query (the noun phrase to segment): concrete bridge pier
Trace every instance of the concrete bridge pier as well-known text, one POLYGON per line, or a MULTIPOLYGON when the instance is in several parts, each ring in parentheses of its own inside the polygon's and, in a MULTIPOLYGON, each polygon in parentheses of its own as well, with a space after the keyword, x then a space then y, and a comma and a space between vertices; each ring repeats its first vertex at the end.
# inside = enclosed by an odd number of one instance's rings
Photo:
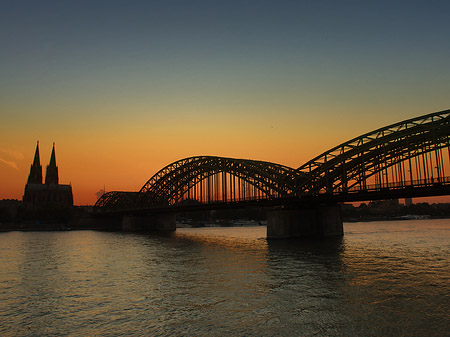
POLYGON ((159 231, 172 232, 176 230, 176 219, 175 214, 171 213, 160 213, 158 214, 136 215, 124 215, 122 221, 122 231, 159 231))
POLYGON ((343 236, 343 225, 340 205, 334 204, 332 205, 318 205, 302 209, 278 208, 268 211, 267 216, 267 239, 297 238, 304 237, 318 237, 343 236))

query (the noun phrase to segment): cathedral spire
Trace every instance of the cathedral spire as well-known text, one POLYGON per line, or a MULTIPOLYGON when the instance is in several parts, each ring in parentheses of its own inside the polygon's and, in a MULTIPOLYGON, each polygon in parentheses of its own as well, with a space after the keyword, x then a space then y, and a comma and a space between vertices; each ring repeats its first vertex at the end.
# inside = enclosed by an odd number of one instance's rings
POLYGON ((37 141, 37 142, 34 159, 33 163, 30 168, 30 173, 28 179, 28 183, 37 184, 42 184, 42 167, 40 163, 39 146, 39 141, 37 141))
POLYGON ((49 166, 56 166, 55 151, 55 143, 53 143, 52 154, 51 152, 51 157, 50 161, 49 166))
POLYGON ((33 166, 40 166, 40 162, 39 145, 39 141, 37 141, 37 143, 35 153, 34 159, 33 166))
POLYGON ((53 143, 53 147, 52 151, 49 165, 47 167, 46 177, 45 180, 45 184, 54 184, 58 185, 59 181, 58 172, 58 167, 56 166, 55 147, 55 143, 53 143))

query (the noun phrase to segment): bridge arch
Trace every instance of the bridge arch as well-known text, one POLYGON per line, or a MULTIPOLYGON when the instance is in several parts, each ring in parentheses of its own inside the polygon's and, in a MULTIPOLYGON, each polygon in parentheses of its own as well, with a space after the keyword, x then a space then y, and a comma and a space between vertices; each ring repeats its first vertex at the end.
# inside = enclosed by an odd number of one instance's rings
POLYGON ((137 198, 138 192, 111 191, 104 194, 98 199, 94 206, 94 209, 97 210, 101 209, 105 211, 119 211, 129 209, 133 209, 137 198))
POLYGON ((221 202, 232 202, 257 199, 285 198, 292 194, 292 187, 296 180, 292 177, 296 175, 295 169, 285 166, 263 161, 250 160, 211 156, 197 156, 179 160, 164 167, 149 179, 138 192, 123 192, 115 191, 106 193, 96 201, 95 210, 113 211, 117 210, 138 209, 173 205, 182 202, 198 202, 202 203, 221 202))
POLYGON ((390 125, 352 139, 333 148, 312 159, 298 168, 297 173, 303 172, 305 175, 297 175, 296 195, 327 193, 331 194, 361 190, 403 187, 410 185, 426 185, 443 182, 444 176, 444 167, 448 167, 448 162, 444 162, 444 156, 442 149, 449 148, 450 122, 450 110, 445 110, 410 119, 390 125))
POLYGON ((380 128, 345 142, 319 155, 296 169, 273 163, 261 161, 211 156, 199 156, 182 159, 167 165, 150 178, 138 192, 110 192, 102 196, 95 205, 97 210, 120 210, 164 207, 190 201, 204 203, 248 201, 254 199, 298 198, 322 194, 337 195, 370 191, 381 191, 385 189, 399 189, 418 187, 426 187, 442 184, 450 185, 450 179, 445 176, 445 171, 450 171, 450 109, 410 119, 380 128))
POLYGON ((172 205, 184 200, 196 200, 200 202, 222 202, 247 200, 253 198, 269 198, 286 197, 291 194, 294 181, 295 170, 289 167, 269 162, 211 156, 199 156, 182 159, 166 166, 158 172, 146 182, 139 192, 137 204, 140 208, 149 205, 172 205))

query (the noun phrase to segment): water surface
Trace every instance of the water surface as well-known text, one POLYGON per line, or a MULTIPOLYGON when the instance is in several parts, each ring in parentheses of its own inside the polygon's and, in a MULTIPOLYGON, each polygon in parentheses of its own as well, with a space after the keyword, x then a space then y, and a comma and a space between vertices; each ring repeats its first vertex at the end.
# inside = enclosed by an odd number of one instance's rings
POLYGON ((450 220, 412 220, 394 222, 344 223, 345 234, 343 238, 318 241, 292 240, 266 241, 264 227, 201 228, 179 229, 172 236, 89 231, 49 232, 16 232, 0 233, 0 336, 118 335, 151 336, 443 336, 450 332, 450 220))

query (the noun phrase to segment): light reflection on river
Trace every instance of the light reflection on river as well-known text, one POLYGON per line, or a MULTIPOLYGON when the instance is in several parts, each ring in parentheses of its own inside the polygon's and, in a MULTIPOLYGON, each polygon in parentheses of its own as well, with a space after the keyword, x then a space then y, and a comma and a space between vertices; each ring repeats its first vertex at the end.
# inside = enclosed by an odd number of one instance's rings
POLYGON ((293 240, 265 241, 265 227, 178 229, 175 234, 167 236, 87 231, 59 232, 18 232, 0 233, 0 336, 73 335, 139 335, 204 336, 208 335, 308 336, 445 336, 450 330, 449 306, 450 300, 450 220, 422 220, 418 221, 356 223, 344 224, 345 234, 343 238, 315 241, 293 240))

